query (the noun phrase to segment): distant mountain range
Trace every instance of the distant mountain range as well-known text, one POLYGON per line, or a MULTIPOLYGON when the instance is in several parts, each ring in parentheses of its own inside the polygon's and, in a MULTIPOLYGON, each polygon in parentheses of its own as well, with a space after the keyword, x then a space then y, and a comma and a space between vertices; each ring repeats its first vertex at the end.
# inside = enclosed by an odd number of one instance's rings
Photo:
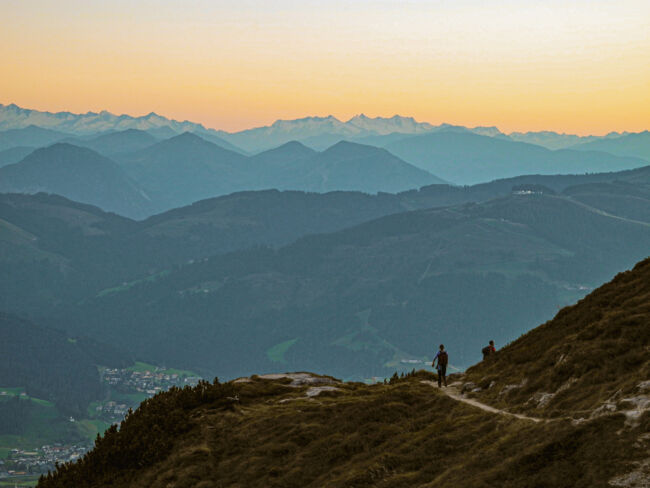
POLYGON ((572 149, 591 151, 602 151, 621 156, 641 158, 650 161, 650 131, 645 131, 640 133, 628 134, 615 138, 600 139, 572 146, 572 149))
POLYGON ((35 150, 37 147, 29 146, 16 146, 0 151, 0 167, 19 162, 20 161, 35 150))
POLYGON ((0 192, 36 193, 41 192, 55 193, 82 202, 95 204, 106 210, 138 218, 151 214, 154 208, 151 200, 136 182, 132 181, 117 163, 89 149, 63 143, 58 143, 48 147, 35 150, 18 163, 11 164, 0 168, 0 192))
POLYGON ((167 137, 187 131, 203 131, 207 130, 203 125, 186 121, 181 122, 166 118, 153 113, 140 117, 134 117, 127 115, 115 115, 106 111, 98 112, 88 112, 84 114, 75 114, 68 112, 59 112, 55 113, 21 108, 14 104, 6 105, 0 104, 0 130, 23 128, 33 125, 74 135, 85 135, 113 131, 132 129, 159 131, 162 137, 167 137))
POLYGON ((571 134, 559 133, 552 131, 539 131, 537 132, 513 132, 507 135, 508 138, 515 141, 539 145, 552 150, 567 148, 580 144, 600 140, 615 139, 628 134, 627 132, 620 133, 616 132, 611 132, 604 136, 580 136, 571 134))
MULTIPOLYGON (((332 116, 322 117, 308 117, 292 120, 279 120, 270 125, 231 133, 221 130, 209 129, 198 123, 172 120, 154 113, 139 117, 112 114, 108 112, 77 114, 66 112, 53 113, 21 108, 14 104, 0 105, 0 130, 24 128, 33 125, 74 135, 86 135, 130 129, 144 130, 161 140, 189 131, 226 148, 238 152, 257 153, 295 140, 315 149, 322 150, 342 140, 373 145, 382 146, 406 136, 444 130, 468 131, 476 134, 540 145, 549 149, 560 149, 598 140, 614 139, 629 134, 613 132, 605 136, 580 136, 547 131, 505 134, 495 127, 479 127, 469 128, 447 124, 434 125, 424 122, 417 122, 411 117, 394 116, 389 118, 379 117, 373 118, 360 114, 344 122, 332 116)), ((3 146, 0 137, 0 151, 3 146)))
POLYGON ((352 190, 370 193, 403 191, 444 181, 399 159, 384 149, 345 142, 340 143, 322 152, 316 152, 295 142, 251 157, 226 149, 189 132, 159 142, 146 132, 130 129, 75 142, 113 156, 119 164, 91 149, 67 143, 59 143, 31 152, 19 162, 0 167, 0 191, 28 193, 46 192, 54 193, 130 217, 141 218, 207 198, 240 191, 277 188, 319 192, 338 190, 352 190))
POLYGON ((469 185, 527 174, 551 175, 611 172, 647 166, 650 155, 650 137, 648 132, 636 134, 611 134, 603 138, 583 138, 547 132, 506 135, 494 127, 465 128, 446 124, 435 126, 406 117, 372 118, 360 115, 343 122, 331 116, 278 121, 270 126, 232 133, 207 129, 199 124, 173 121, 153 114, 145 117, 115 116, 106 113, 94 114, 47 113, 0 105, 0 127, 25 126, 0 131, 0 192, 52 192, 131 217, 140 218, 208 198, 240 191, 270 189, 324 192, 332 191, 397 192, 443 183, 469 185), (99 188, 99 169, 103 164, 105 174, 113 173, 111 190, 99 188), (522 141, 527 139, 556 146, 562 140, 572 148, 552 150, 522 141), (38 174, 30 160, 36 149, 40 163, 38 174), (81 154, 93 161, 91 165, 82 165, 81 154), (83 170, 70 176, 66 172, 83 166, 83 170), (72 147, 83 147, 94 152, 81 153, 72 147), (47 149, 52 143, 63 143, 54 151, 47 149), (48 128, 36 126, 34 122, 48 124, 48 128))
POLYGON ((69 137, 61 141, 82 147, 86 147, 106 156, 113 157, 118 157, 122 154, 136 151, 153 145, 160 140, 148 132, 137 129, 127 129, 122 131, 113 131, 97 135, 81 137, 69 137))
POLYGON ((70 137, 70 134, 54 130, 44 128, 34 125, 30 125, 23 128, 16 128, 10 129, 0 132, 0 150, 5 150, 19 146, 26 147, 24 146, 36 148, 49 145, 62 140, 67 137, 70 137))
POLYGON ((158 204, 158 210, 165 210, 188 204, 198 200, 246 189, 252 177, 246 166, 247 158, 241 154, 230 151, 207 141, 193 134, 187 132, 137 151, 122 155, 119 159, 121 165, 130 176, 147 190, 158 204))
MULTIPOLYGON (((321 117, 309 117, 293 120, 279 120, 268 126, 251 129, 229 134, 221 132, 221 137, 240 147, 245 148, 251 152, 257 152, 292 141, 299 141, 308 146, 318 150, 324 149, 343 140, 380 146, 386 141, 395 139, 410 135, 449 129, 455 127, 448 124, 443 124, 439 126, 418 122, 411 117, 403 117, 396 115, 390 118, 377 117, 372 119, 362 114, 343 122, 333 116, 321 117)), ((457 128, 478 133, 494 135, 500 134, 497 128, 483 128, 479 127, 473 129, 457 128)))
POLYGON ((297 143, 287 144, 273 150, 249 157, 230 151, 190 133, 186 133, 125 156, 118 159, 127 173, 152 195, 153 199, 162 203, 161 211, 188 204, 201 199, 231 193, 235 191, 265 189, 288 189, 319 192, 338 190, 351 190, 375 193, 379 191, 396 192, 444 181, 403 161, 382 149, 344 142, 319 153, 297 143))
POLYGON ((0 152, 0 191, 33 193, 41 191, 55 193, 131 217, 141 218, 207 198, 247 190, 275 189, 323 192, 341 190, 394 193, 446 182, 430 173, 445 175, 446 180, 465 183, 476 183, 496 178, 513 177, 523 172, 531 174, 580 173, 640 167, 646 164, 642 159, 595 151, 562 150, 552 151, 535 145, 480 135, 461 130, 447 130, 413 136, 390 143, 386 149, 342 141, 320 153, 294 141, 251 157, 225 148, 190 132, 160 141, 147 132, 133 129, 96 136, 72 137, 56 132, 29 127, 10 131, 20 142, 35 144, 65 135, 62 140, 67 142, 36 150, 31 146, 19 146, 0 152))
MULTIPOLYGON (((448 181, 458 184, 474 184, 500 178, 507 178, 525 174, 581 174, 589 172, 617 171, 645 166, 648 162, 638 157, 615 156, 606 152, 587 150, 593 143, 583 147, 583 152, 565 149, 552 151, 537 145, 480 135, 465 131, 446 130, 403 138, 385 146, 387 150, 399 157, 448 181)), ((647 146, 650 148, 650 137, 647 146)), ((613 143, 616 139, 607 142, 613 143)))

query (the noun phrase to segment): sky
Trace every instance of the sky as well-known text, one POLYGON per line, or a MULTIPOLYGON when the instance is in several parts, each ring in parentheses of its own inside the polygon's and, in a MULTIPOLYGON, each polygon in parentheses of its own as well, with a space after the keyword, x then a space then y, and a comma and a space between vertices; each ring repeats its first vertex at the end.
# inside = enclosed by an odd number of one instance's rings
POLYGON ((105 110, 139 116, 153 111, 175 119, 198 121, 209 127, 232 131, 305 116, 331 114, 344 120, 362 112, 369 116, 403 115, 436 124, 443 122, 468 126, 494 125, 505 131, 551 130, 581 134, 602 134, 612 131, 637 131, 650 129, 650 0, 547 0, 489 1, 467 0, 434 1, 422 0, 221 0, 147 1, 0 0, 0 67, 0 102, 39 110, 80 112, 105 110))

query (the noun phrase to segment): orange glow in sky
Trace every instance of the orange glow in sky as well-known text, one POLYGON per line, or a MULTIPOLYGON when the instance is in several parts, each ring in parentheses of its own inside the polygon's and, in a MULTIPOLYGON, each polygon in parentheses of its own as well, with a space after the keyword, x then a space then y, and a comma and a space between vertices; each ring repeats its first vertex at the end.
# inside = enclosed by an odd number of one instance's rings
POLYGON ((434 124, 495 125, 504 131, 551 130, 583 134, 601 134, 614 130, 640 131, 650 128, 650 4, 647 0, 589 1, 521 0, 517 1, 335 0, 71 1, 6 0, 0 3, 0 61, 0 101, 40 110, 80 112, 106 110, 140 116, 153 111, 172 118, 200 122, 209 127, 232 131, 271 123, 275 120, 331 114, 343 120, 362 112, 369 116, 408 115, 434 124))

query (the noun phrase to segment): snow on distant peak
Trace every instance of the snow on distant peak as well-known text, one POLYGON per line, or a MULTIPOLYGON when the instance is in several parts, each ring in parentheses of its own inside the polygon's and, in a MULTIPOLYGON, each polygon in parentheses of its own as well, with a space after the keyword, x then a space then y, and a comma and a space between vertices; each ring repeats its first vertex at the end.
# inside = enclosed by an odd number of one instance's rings
POLYGON ((389 118, 381 117, 372 118, 362 113, 354 116, 344 123, 332 115, 324 117, 312 116, 289 120, 277 120, 270 126, 250 129, 258 132, 277 133, 283 132, 299 134, 303 136, 312 136, 323 133, 336 134, 342 136, 383 135, 397 132, 413 134, 431 131, 435 127, 428 123, 420 123, 411 117, 404 117, 397 115, 389 118))
POLYGON ((337 132, 345 125, 334 116, 330 115, 326 117, 308 117, 292 120, 276 120, 271 126, 266 128, 252 129, 253 130, 265 130, 272 132, 278 132, 307 133, 321 132, 326 131, 337 132))
POLYGON ((118 116, 106 110, 99 112, 89 112, 82 114, 75 114, 68 112, 59 112, 55 113, 21 108, 14 104, 8 105, 0 105, 0 130, 19 129, 34 125, 63 132, 80 135, 116 130, 138 129, 143 130, 159 129, 167 127, 176 133, 199 130, 208 131, 203 125, 186 121, 181 122, 164 117, 152 112, 144 116, 136 117, 125 114, 118 116))
POLYGON ((360 114, 353 117, 344 124, 349 126, 373 134, 383 135, 393 133, 404 133, 415 134, 429 131, 435 128, 430 123, 419 123, 414 118, 395 115, 389 118, 381 117, 370 118, 364 114, 360 114))

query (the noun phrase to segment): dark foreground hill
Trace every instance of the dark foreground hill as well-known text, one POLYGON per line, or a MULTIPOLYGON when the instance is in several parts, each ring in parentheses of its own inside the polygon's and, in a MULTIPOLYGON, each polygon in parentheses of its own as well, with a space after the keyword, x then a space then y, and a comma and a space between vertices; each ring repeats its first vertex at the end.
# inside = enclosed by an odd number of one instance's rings
POLYGON ((422 371, 382 384, 341 383, 331 378, 305 374, 279 375, 201 384, 192 389, 174 389, 146 401, 117 428, 112 427, 80 462, 59 467, 56 473, 40 480, 40 488, 110 486, 164 488, 215 487, 348 487, 352 486, 409 487, 433 486, 586 488, 620 486, 647 487, 650 420, 648 334, 650 283, 650 261, 646 261, 528 334, 462 376, 452 378, 456 385, 446 392, 430 385, 434 375, 422 371), (467 398, 452 391, 477 387, 467 380, 483 377, 485 400, 502 408, 494 411, 484 404, 467 404, 467 398), (536 410, 537 416, 516 417, 508 413, 534 403, 570 380, 570 384, 549 401, 548 412, 536 410))

